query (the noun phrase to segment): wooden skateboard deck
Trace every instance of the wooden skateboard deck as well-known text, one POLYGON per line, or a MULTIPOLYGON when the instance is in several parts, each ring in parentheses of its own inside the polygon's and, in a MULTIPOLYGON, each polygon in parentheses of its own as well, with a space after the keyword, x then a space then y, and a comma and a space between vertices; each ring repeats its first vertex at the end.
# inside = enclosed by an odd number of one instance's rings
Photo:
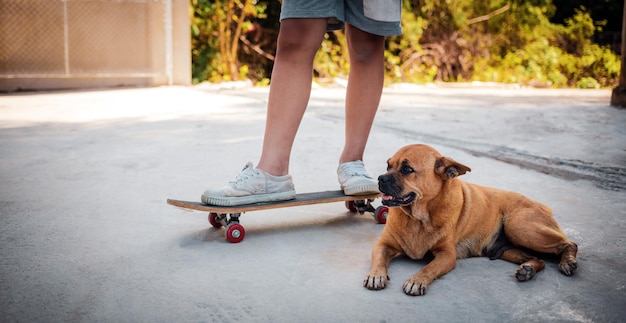
POLYGON ((209 221, 214 228, 226 227, 226 239, 234 243, 242 241, 245 234, 245 231, 239 222, 239 218, 242 213, 259 210, 265 210, 289 207, 338 202, 345 202, 347 207, 350 211, 359 213, 370 212, 374 213, 374 218, 380 223, 386 223, 387 208, 383 206, 375 208, 371 205, 372 201, 380 196, 380 194, 375 194, 348 196, 343 193, 343 191, 338 190, 334 191, 316 192, 309 193, 297 194, 295 199, 283 201, 265 202, 248 204, 233 206, 224 206, 208 205, 200 202, 171 199, 167 199, 168 204, 178 207, 191 210, 209 212, 209 221))

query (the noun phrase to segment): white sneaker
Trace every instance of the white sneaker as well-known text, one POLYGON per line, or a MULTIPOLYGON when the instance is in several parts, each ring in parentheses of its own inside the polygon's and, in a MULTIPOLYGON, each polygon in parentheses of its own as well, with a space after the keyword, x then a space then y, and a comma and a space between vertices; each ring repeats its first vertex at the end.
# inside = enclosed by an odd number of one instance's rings
POLYGON ((209 189, 204 192, 201 197, 201 201, 206 204, 224 206, 231 206, 254 203, 287 200, 294 199, 296 195, 292 179, 290 175, 278 176, 274 176, 254 167, 249 161, 239 175, 226 186, 219 189, 209 189))
POLYGON ((367 171, 365 169, 362 161, 354 161, 341 164, 337 169, 338 179, 342 189, 346 195, 362 195, 379 193, 378 186, 378 182, 368 175, 367 171))

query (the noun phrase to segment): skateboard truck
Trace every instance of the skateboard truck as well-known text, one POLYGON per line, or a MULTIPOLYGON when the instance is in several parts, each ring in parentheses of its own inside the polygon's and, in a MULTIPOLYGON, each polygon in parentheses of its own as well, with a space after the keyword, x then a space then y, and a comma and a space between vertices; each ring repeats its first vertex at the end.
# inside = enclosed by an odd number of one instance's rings
POLYGON ((244 239, 245 235, 245 230, 243 226, 239 223, 239 218, 242 213, 236 213, 228 214, 224 213, 220 214, 213 212, 208 214, 208 219, 210 223, 214 228, 218 229, 222 227, 226 227, 225 235, 227 240, 232 243, 236 243, 240 242, 244 239))
POLYGON ((385 224, 388 213, 388 207, 384 206, 379 206, 374 208, 371 203, 375 200, 371 198, 366 200, 362 200, 346 201, 345 204, 347 209, 351 212, 357 212, 360 214, 364 214, 365 212, 369 212, 373 213, 374 219, 380 224, 385 224))

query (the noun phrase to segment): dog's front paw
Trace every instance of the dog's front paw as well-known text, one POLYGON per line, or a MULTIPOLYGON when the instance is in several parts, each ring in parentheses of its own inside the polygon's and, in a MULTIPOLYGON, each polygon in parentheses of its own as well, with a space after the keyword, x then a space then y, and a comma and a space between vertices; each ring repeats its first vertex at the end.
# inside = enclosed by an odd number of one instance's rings
POLYGON ((384 289, 389 278, 386 274, 380 275, 378 275, 370 273, 365 279, 363 282, 363 286, 371 290, 379 290, 384 289))
POLYGON ((424 279, 420 279, 410 278, 405 282, 403 286, 403 290, 407 295, 416 296, 421 296, 426 294, 426 291, 429 285, 429 282, 424 279))

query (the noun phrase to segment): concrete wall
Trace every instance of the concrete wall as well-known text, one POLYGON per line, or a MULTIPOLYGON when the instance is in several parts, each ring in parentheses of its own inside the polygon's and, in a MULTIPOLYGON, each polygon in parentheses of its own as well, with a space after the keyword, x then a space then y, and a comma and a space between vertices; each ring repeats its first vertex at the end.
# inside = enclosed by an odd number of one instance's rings
POLYGON ((191 61, 189 25, 189 2, 185 0, 72 0, 60 1, 38 0, 0 0, 0 91, 63 89, 130 86, 147 86, 191 83, 191 61))

